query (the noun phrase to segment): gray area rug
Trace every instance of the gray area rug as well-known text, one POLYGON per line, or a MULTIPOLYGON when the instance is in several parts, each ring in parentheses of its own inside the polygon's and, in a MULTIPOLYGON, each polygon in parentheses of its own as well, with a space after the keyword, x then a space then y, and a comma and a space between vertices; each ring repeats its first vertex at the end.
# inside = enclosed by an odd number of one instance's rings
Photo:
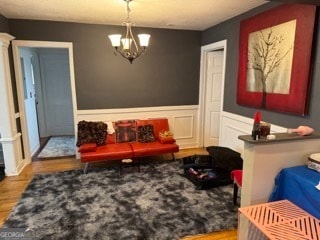
POLYGON ((38 158, 55 158, 68 157, 75 156, 75 140, 74 136, 59 136, 57 137, 51 137, 45 146, 40 153, 39 152, 38 158))
POLYGON ((125 240, 148 239, 156 240, 169 239, 167 240, 178 239, 184 236, 234 228, 237 226, 237 208, 232 205, 232 185, 225 186, 207 190, 196 190, 193 184, 183 176, 182 164, 178 160, 164 163, 151 163, 142 165, 140 172, 128 172, 119 176, 119 168, 97 169, 91 169, 88 174, 84 174, 80 171, 73 171, 36 175, 26 189, 17 205, 10 214, 4 225, 6 227, 16 227, 29 228, 33 235, 41 239, 84 239, 125 240))

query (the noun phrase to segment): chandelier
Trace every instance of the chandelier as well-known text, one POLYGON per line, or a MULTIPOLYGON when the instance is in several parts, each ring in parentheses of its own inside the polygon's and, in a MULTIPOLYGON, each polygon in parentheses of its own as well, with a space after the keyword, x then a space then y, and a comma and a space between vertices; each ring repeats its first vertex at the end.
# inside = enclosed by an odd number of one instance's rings
POLYGON ((115 49, 115 55, 119 54, 123 57, 129 60, 129 61, 132 65, 133 60, 134 60, 143 54, 146 54, 146 49, 148 46, 150 35, 148 34, 140 34, 138 35, 140 46, 140 50, 135 39, 132 33, 132 27, 134 24, 130 18, 130 11, 129 3, 133 0, 124 0, 127 4, 127 16, 126 20, 121 25, 126 26, 126 33, 125 37, 121 39, 121 34, 115 34, 109 35, 110 40, 112 45, 115 49), (122 48, 120 48, 120 47, 122 43, 122 48))

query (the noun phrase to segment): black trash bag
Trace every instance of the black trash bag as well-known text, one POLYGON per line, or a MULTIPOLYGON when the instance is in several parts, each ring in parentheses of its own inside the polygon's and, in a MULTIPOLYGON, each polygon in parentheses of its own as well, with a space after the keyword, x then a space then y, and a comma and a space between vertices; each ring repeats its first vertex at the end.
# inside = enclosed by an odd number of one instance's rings
POLYGON ((226 147, 214 146, 210 146, 205 149, 209 152, 208 153, 213 157, 215 167, 224 169, 230 172, 237 169, 242 169, 243 163, 243 161, 241 157, 241 154, 231 149, 226 147))
POLYGON ((5 167, 4 166, 0 166, 0 181, 2 181, 5 177, 5 167))

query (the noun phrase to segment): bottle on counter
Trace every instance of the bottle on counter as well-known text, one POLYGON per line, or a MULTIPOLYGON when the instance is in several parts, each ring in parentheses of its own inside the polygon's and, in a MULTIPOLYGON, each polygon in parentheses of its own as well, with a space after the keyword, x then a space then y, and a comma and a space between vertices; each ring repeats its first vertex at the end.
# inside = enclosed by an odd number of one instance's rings
POLYGON ((254 116, 254 120, 252 132, 252 138, 255 140, 259 140, 261 136, 260 124, 261 118, 261 112, 256 112, 254 116))

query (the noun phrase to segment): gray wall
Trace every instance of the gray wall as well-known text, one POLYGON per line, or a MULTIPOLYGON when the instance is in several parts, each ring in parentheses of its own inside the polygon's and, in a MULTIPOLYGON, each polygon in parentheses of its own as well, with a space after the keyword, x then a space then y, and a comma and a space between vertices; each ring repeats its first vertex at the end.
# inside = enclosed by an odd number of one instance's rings
MULTIPOLYGON (((9 59, 11 78, 12 82, 13 94, 14 100, 15 112, 19 112, 18 108, 18 104, 16 86, 15 77, 14 72, 13 61, 11 45, 10 45, 8 50, 9 52, 9 59)), ((10 35, 9 26, 9 22, 7 18, 0 14, 0 32, 3 33, 9 33, 10 35)))
POLYGON ((9 27, 7 18, 6 18, 2 15, 0 13, 0 32, 3 32, 8 33, 9 31, 9 27))
MULTIPOLYGON (((238 69, 238 51, 239 39, 240 21, 264 11, 280 5, 282 3, 267 3, 267 4, 249 11, 246 13, 238 16, 220 24, 206 30, 202 34, 202 45, 204 45, 222 40, 227 38, 227 51, 226 78, 224 100, 224 111, 230 112, 248 117, 253 117, 254 113, 258 110, 262 112, 262 120, 271 122, 271 123, 285 127, 296 127, 300 125, 306 125, 311 126, 318 131, 320 130, 320 31, 319 26, 320 20, 319 13, 316 18, 315 37, 313 50, 314 57, 311 63, 313 66, 313 71, 311 75, 311 86, 309 106, 309 110, 306 116, 301 116, 291 115, 251 108, 237 105, 236 100, 237 79, 238 69)), ((291 105, 295 103, 287 103, 291 105)))
MULTIPOLYGON (((237 84, 239 31, 240 21, 281 4, 282 3, 268 3, 213 27, 202 32, 144 28, 138 28, 133 31, 136 33, 144 31, 151 33, 151 43, 148 54, 138 59, 131 65, 124 59, 114 56, 107 35, 111 33, 122 31, 123 27, 113 26, 21 20, 9 20, 10 33, 18 39, 29 40, 66 41, 73 42, 74 48, 76 83, 78 103, 79 109, 113 108, 130 107, 139 107, 169 105, 188 105, 198 104, 200 46, 226 39, 228 43, 227 54, 226 79, 224 106, 225 111, 249 117, 253 116, 255 111, 260 110, 262 114, 262 120, 271 122, 278 125, 289 127, 295 127, 299 125, 309 125, 320 131, 320 108, 319 104, 320 88, 320 32, 319 27, 320 19, 318 14, 316 20, 315 45, 313 50, 314 54, 309 107, 309 111, 306 116, 296 116, 246 107, 236 104, 236 92, 237 84)), ((6 19, 0 17, 0 26, 6 26, 6 19)))
POLYGON ((150 46, 146 55, 135 60, 132 65, 124 58, 114 56, 113 49, 107 35, 118 32, 123 33, 125 29, 120 26, 114 26, 87 24, 9 19, 10 34, 21 40, 31 40, 54 41, 72 42, 74 49, 74 61, 78 109, 103 109, 160 106, 187 105, 194 105, 198 104, 200 58, 201 31, 191 31, 145 28, 133 28, 134 35, 144 31, 151 34, 150 46))

